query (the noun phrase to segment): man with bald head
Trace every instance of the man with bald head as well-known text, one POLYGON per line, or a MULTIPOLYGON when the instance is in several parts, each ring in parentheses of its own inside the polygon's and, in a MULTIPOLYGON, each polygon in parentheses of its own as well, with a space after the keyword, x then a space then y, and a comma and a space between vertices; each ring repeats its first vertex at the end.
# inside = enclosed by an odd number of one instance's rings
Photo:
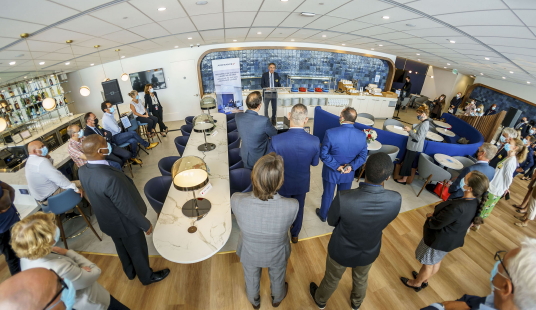
POLYGON ((56 195, 69 189, 73 189, 77 193, 79 193, 83 198, 84 192, 79 181, 69 181, 53 164, 53 159, 50 157, 48 148, 41 141, 37 140, 28 144, 28 150, 29 156, 26 162, 25 169, 25 175, 28 183, 30 194, 37 202, 44 205, 48 205, 48 198, 54 195, 56 195))
POLYGON ((40 268, 35 268, 23 271, 8 279, 0 283, 0 309, 11 310, 41 310, 46 309, 63 310, 67 308, 62 300, 61 302, 61 297, 63 290, 69 290, 63 285, 62 280, 56 273, 51 270, 40 268))
POLYGON ((125 273, 130 280, 134 279, 137 275, 142 284, 147 285, 163 280, 169 273, 169 269, 153 272, 149 265, 148 248, 145 236, 152 233, 153 227, 150 221, 146 218, 147 208, 133 181, 121 171, 111 167, 105 158, 111 152, 105 139, 99 135, 90 135, 83 140, 82 149, 88 162, 79 169, 79 177, 82 184, 87 189, 87 194, 92 202, 94 211, 101 230, 112 238, 125 273))

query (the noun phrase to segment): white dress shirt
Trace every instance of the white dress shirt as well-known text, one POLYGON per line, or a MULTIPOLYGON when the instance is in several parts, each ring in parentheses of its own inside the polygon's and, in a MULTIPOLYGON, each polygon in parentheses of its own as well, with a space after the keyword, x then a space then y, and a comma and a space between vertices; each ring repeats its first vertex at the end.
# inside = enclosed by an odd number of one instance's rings
POLYGON ((25 175, 27 180, 30 193, 33 198, 38 201, 44 201, 49 197, 60 187, 64 189, 72 189, 78 193, 79 191, 76 185, 68 180, 64 175, 53 166, 52 161, 45 157, 34 155, 30 155, 25 166, 25 175))
POLYGON ((88 163, 93 164, 108 165, 110 165, 108 161, 106 160, 89 160, 88 163))
POLYGON ((136 112, 142 115, 146 114, 146 110, 144 106, 145 106, 144 101, 143 103, 142 99, 138 99, 138 103, 131 101, 131 103, 135 108, 136 112))
POLYGON ((103 118, 103 126, 104 128, 112 133, 112 137, 119 133, 121 133, 121 129, 118 125, 113 114, 109 113, 104 113, 103 118))

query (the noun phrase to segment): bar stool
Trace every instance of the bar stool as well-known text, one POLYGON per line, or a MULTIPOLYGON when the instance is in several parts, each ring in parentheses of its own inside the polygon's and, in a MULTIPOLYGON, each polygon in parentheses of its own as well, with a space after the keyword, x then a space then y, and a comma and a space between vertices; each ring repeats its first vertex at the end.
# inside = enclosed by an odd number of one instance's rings
POLYGON ((234 148, 228 150, 229 170, 232 170, 244 167, 242 159, 240 155, 240 148, 234 148))
MULTIPOLYGON (((131 120, 131 126, 127 128, 127 131, 131 131, 135 132, 140 135, 140 130, 137 130, 141 128, 139 125, 141 124, 138 122, 134 119, 135 120, 131 120)), ((134 155, 137 156, 139 155, 139 151, 142 150, 148 155, 149 154, 146 149, 138 144, 139 145, 137 153, 137 154, 134 155)))
POLYGON ((237 125, 235 121, 227 123, 227 132, 233 132, 237 131, 237 125))
POLYGON ((54 213, 56 216, 56 223, 60 230, 61 239, 64 243, 66 249, 68 249, 67 238, 72 238, 77 236, 81 234, 87 230, 89 227, 101 242, 102 241, 101 237, 97 233, 91 223, 78 205, 81 201, 82 197, 72 189, 69 189, 61 193, 48 198, 48 205, 43 205, 43 210, 47 213, 54 213), (87 223, 87 227, 81 232, 78 235, 70 237, 66 237, 60 215, 71 209, 75 208, 79 211, 81 215, 87 223))
POLYGON ((180 156, 181 154, 181 157, 185 149, 187 143, 189 139, 189 136, 179 136, 174 139, 174 141, 175 145, 180 156))
POLYGON ((172 176, 161 176, 150 179, 145 185, 144 188, 144 192, 147 199, 158 216, 159 216, 169 191, 172 181, 172 176))
MULTIPOLYGON (((153 138, 151 138, 149 137, 149 133, 147 129, 147 123, 142 123, 136 120, 134 120, 137 124, 138 129, 139 127, 139 132, 140 136, 146 135, 145 136, 145 137, 151 144, 153 138)), ((161 143, 162 141, 160 137, 160 135, 161 133, 155 130, 156 134, 155 135, 161 143)), ((130 126, 129 129, 127 130, 130 130, 130 126)))
MULTIPOLYGON (((127 160, 125 163, 126 166, 128 167, 131 174, 132 178, 134 178, 133 174, 132 165, 130 160, 127 160)), ((124 143, 120 145, 118 145, 116 146, 122 148, 126 148, 130 149, 130 143, 124 143)), ((140 164, 140 167, 142 167, 142 164, 140 164)), ((140 149, 139 146, 138 149, 140 149)))
POLYGON ((240 168, 229 171, 230 194, 232 196, 236 192, 246 192, 251 184, 251 170, 246 168, 240 168))
POLYGON ((183 136, 190 136, 191 132, 192 132, 193 126, 192 124, 189 124, 181 126, 180 130, 183 136))
POLYGON ((192 124, 193 122, 193 120, 195 116, 187 116, 185 119, 185 123, 188 124, 192 124))
POLYGON ((236 114, 234 113, 230 113, 232 114, 226 114, 226 119, 228 123, 235 120, 235 118, 236 114))
POLYGON ((162 176, 171 176, 171 168, 176 161, 182 157, 180 156, 169 156, 163 158, 159 160, 158 165, 158 167, 162 176))
POLYGON ((227 134, 228 142, 228 149, 238 148, 240 146, 240 142, 241 140, 239 136, 238 132, 231 132, 227 134))

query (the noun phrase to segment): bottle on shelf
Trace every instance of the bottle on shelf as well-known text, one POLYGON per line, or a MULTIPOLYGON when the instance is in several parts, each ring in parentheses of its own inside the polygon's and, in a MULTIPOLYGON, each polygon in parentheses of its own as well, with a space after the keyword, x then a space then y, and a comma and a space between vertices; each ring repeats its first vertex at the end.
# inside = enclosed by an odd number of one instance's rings
POLYGON ((15 105, 15 109, 18 110, 20 109, 20 106, 18 102, 17 101, 16 99, 14 103, 15 105))
POLYGON ((53 81, 51 80, 53 79, 49 79, 50 85, 50 86, 54 85, 53 81))

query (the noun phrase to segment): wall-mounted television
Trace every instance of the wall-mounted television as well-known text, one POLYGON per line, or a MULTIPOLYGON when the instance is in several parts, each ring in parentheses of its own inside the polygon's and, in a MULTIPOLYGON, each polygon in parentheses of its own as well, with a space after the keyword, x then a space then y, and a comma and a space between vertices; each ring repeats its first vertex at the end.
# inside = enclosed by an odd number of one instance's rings
POLYGON ((131 84, 133 89, 139 92, 143 92, 146 84, 151 84, 155 90, 159 89, 163 89, 167 88, 164 75, 162 68, 157 69, 147 70, 129 74, 131 84))

